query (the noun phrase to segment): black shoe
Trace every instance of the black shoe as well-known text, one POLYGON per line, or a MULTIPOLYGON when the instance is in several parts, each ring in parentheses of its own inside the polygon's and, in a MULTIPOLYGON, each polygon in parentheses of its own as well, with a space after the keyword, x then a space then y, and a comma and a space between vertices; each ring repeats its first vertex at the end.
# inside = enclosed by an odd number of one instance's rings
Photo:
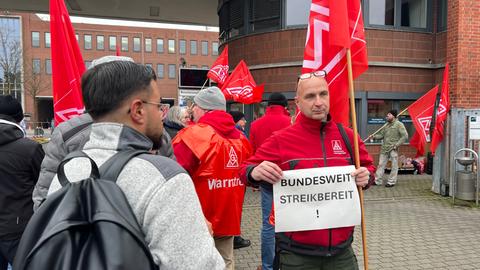
POLYGON ((386 184, 385 187, 390 188, 390 187, 394 187, 396 185, 392 184, 386 184))
POLYGON ((242 238, 241 236, 235 236, 234 239, 234 249, 238 249, 250 246, 251 244, 250 240, 242 238))

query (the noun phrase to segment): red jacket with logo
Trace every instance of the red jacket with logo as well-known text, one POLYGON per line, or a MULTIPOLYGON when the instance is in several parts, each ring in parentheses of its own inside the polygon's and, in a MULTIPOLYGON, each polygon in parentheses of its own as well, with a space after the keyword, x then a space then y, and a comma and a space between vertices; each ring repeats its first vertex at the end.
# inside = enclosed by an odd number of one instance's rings
POLYGON ((235 128, 231 116, 221 111, 214 111, 206 114, 198 124, 182 129, 172 142, 177 160, 191 175, 206 219, 211 222, 214 236, 228 236, 240 234, 240 225, 245 187, 239 176, 240 165, 251 155, 251 148, 247 138, 239 133, 235 128))
MULTIPOLYGON (((336 166, 344 166, 352 164, 350 154, 338 128, 336 123, 330 121, 322 122, 307 118, 302 114, 300 114, 295 124, 289 127, 275 133, 265 142, 261 146, 252 157, 242 164, 241 175, 241 179, 248 179, 250 173, 253 168, 264 160, 270 161, 279 165, 282 170, 303 169, 319 167, 336 166)), ((308 246, 313 249, 320 248, 327 254, 339 247, 344 248, 349 246, 352 240, 353 231, 354 227, 343 227, 339 228, 294 232, 288 232, 281 234, 284 239, 287 238, 298 244, 308 246)), ((361 139, 357 138, 359 142, 359 152, 362 167, 366 167, 372 176, 375 169, 372 159, 366 150, 365 146, 361 139)), ((346 133, 353 148, 353 132, 350 128, 345 128, 346 133)), ((369 179, 372 181, 373 177, 369 179)))

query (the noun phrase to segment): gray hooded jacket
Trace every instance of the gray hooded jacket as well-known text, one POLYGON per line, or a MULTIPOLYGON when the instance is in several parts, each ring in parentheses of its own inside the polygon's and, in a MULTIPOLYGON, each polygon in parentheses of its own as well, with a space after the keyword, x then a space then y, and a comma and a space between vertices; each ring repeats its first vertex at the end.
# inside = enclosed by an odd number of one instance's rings
MULTIPOLYGON (((157 155, 142 155, 132 159, 127 163, 117 179, 117 184, 124 193, 142 230, 155 262, 162 269, 224 269, 225 265, 222 258, 214 246, 214 242, 208 231, 199 201, 192 181, 188 174, 173 160, 157 155)), ((118 151, 129 149, 148 150, 152 148, 152 142, 142 134, 127 126, 116 123, 95 123, 92 127, 89 141, 85 144, 83 151, 89 156, 100 166, 118 151)), ((87 178, 90 174, 90 162, 84 158, 77 158, 68 162, 64 168, 68 180, 72 182, 87 178)), ((49 194, 61 188, 56 175, 49 189, 49 194)))

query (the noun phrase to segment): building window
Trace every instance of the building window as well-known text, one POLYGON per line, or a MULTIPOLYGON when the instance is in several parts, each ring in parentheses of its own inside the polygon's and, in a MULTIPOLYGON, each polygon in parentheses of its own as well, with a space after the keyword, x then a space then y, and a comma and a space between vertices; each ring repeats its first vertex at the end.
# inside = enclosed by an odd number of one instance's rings
POLYGON ((176 65, 174 64, 169 64, 168 67, 168 78, 171 79, 175 79, 176 75, 176 65))
POLYGON ((44 34, 45 40, 45 48, 50 48, 51 46, 51 37, 50 32, 45 32, 45 36, 44 34))
POLYGON ((429 0, 366 0, 368 3, 368 19, 369 25, 387 26, 397 28, 407 28, 428 29, 429 27, 428 18, 431 16, 429 0))
POLYGON ((158 78, 163 79, 164 77, 164 64, 157 64, 157 74, 158 78))
POLYGON ((32 47, 40 47, 40 33, 38 32, 32 32, 32 47))
POLYGON ((402 0, 401 5, 401 27, 425 28, 427 27, 427 0, 402 0))
POLYGON ((151 69, 153 69, 153 65, 150 63, 146 63, 145 66, 151 69))
POLYGON ((121 51, 126 51, 124 52, 128 51, 128 37, 121 37, 121 51))
POLYGON ((133 51, 136 52, 140 52, 141 48, 141 41, 139 37, 134 37, 133 40, 133 51))
POLYGON ((285 23, 287 27, 291 26, 306 25, 308 24, 309 12, 310 10, 311 0, 286 0, 285 15, 285 23))
POLYGON ((201 44, 201 54, 205 56, 208 55, 208 41, 202 41, 201 44))
POLYGON ((182 54, 186 54, 186 40, 179 40, 179 53, 182 54))
POLYGON ((84 37, 84 49, 88 50, 92 49, 92 35, 89 35, 85 34, 84 37))
POLYGON ((441 32, 447 30, 447 0, 439 0, 438 5, 438 12, 437 19, 438 17, 437 26, 437 32, 441 32))
POLYGON ((109 50, 111 50, 115 51, 116 49, 116 36, 109 36, 109 50))
POLYGON ((77 34, 75 34, 75 39, 76 37, 77 42, 79 42, 79 35, 77 34))
MULTIPOLYGON (((391 109, 396 108, 405 108, 412 104, 412 100, 395 100, 373 99, 369 99, 367 102, 368 105, 367 110, 367 134, 372 134, 386 123, 386 116, 391 109)), ((412 121, 407 112, 402 114, 398 116, 398 120, 403 123, 408 133, 410 138, 414 135, 415 129, 412 121)), ((381 143, 381 140, 374 140, 373 142, 377 143, 381 143)))
POLYGON ((152 39, 150 38, 145 38, 145 51, 148 52, 152 52, 152 39))
POLYGON ((369 23, 376 25, 389 25, 394 26, 394 14, 395 0, 369 0, 369 13, 368 11, 369 18, 369 23))
POLYGON ((219 43, 217 42, 212 42, 212 55, 217 56, 215 55, 219 55, 218 54, 219 43))
POLYGON ((190 43, 190 54, 193 55, 197 55, 197 41, 195 40, 191 40, 190 43))
POLYGON ((168 53, 175 53, 175 40, 169 39, 168 42, 168 53))
POLYGON ((86 69, 89 69, 92 64, 92 61, 85 61, 85 65, 86 69))
POLYGON ((52 74, 52 70, 51 59, 46 59, 45 62, 45 70, 46 74, 52 74))
POLYGON ((33 74, 40 74, 41 68, 41 63, 40 59, 33 59, 32 66, 32 70, 33 74))
POLYGON ((97 50, 104 50, 105 46, 104 45, 104 37, 103 35, 99 35, 97 36, 96 37, 96 46, 97 50))
POLYGON ((385 117, 389 111, 393 109, 393 102, 390 100, 385 100, 381 99, 375 100, 376 99, 371 99, 367 101, 368 106, 367 109, 367 134, 371 134, 380 128, 386 121, 385 117))
POLYGON ((162 39, 158 39, 156 40, 157 48, 157 53, 163 53, 164 51, 164 40, 162 39))

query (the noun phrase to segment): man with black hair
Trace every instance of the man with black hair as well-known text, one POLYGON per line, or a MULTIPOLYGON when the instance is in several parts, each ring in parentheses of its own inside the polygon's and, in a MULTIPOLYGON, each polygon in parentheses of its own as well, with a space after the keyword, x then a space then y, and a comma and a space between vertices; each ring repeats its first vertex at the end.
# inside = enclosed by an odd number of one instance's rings
MULTIPOLYGON (((46 199, 49 187, 57 171, 57 168, 61 161, 68 153, 82 149, 86 142, 89 140, 91 127, 93 121, 91 117, 87 112, 81 115, 70 119, 62 123, 55 128, 49 142, 46 147, 45 153, 45 157, 42 162, 40 173, 38 180, 33 191, 32 197, 34 205, 34 211, 36 211, 42 202, 46 199)), ((171 145, 171 139, 167 133, 162 133, 162 143, 159 150, 159 154, 176 160, 171 145)), ((93 60, 90 69, 100 64, 115 61, 127 61, 134 62, 132 58, 123 56, 105 56, 98 59, 93 60)))
MULTIPOLYGON (((221 256, 215 248, 213 240, 204 221, 200 204, 190 177, 177 163, 170 159, 156 155, 141 155, 133 158, 125 165, 116 182, 124 194, 143 232, 154 261, 161 269, 223 269, 225 266, 221 256)), ((128 61, 115 61, 100 64, 86 71, 82 78, 82 94, 86 110, 93 119, 89 140, 82 149, 99 166, 119 151, 134 149, 150 151, 159 147, 163 130, 161 105, 161 96, 155 73, 151 68, 128 61)), ((91 172, 89 159, 77 158, 66 163, 64 167, 67 178, 74 182, 87 178, 91 172)), ((49 190, 49 195, 61 187, 56 175, 49 190)))
POLYGON ((386 165, 389 159, 391 160, 391 171, 387 183, 384 187, 394 187, 397 181, 398 169, 398 149, 400 145, 407 141, 408 135, 404 125, 397 118, 398 113, 397 110, 390 110, 387 114, 386 119, 388 123, 382 130, 373 136, 369 136, 368 139, 373 138, 377 140, 383 139, 383 141, 379 158, 379 163, 375 175, 375 185, 382 185, 382 177, 383 177, 386 165))
POLYGON ((38 178, 40 168, 40 164, 44 156, 44 152, 41 145, 25 137, 24 131, 20 125, 20 123, 24 117, 22 108, 19 102, 10 95, 4 96, 0 96, 0 210, 0 270, 6 269, 8 263, 13 264, 14 257, 21 237, 29 220, 33 213, 33 204, 31 198, 33 188, 38 178))

